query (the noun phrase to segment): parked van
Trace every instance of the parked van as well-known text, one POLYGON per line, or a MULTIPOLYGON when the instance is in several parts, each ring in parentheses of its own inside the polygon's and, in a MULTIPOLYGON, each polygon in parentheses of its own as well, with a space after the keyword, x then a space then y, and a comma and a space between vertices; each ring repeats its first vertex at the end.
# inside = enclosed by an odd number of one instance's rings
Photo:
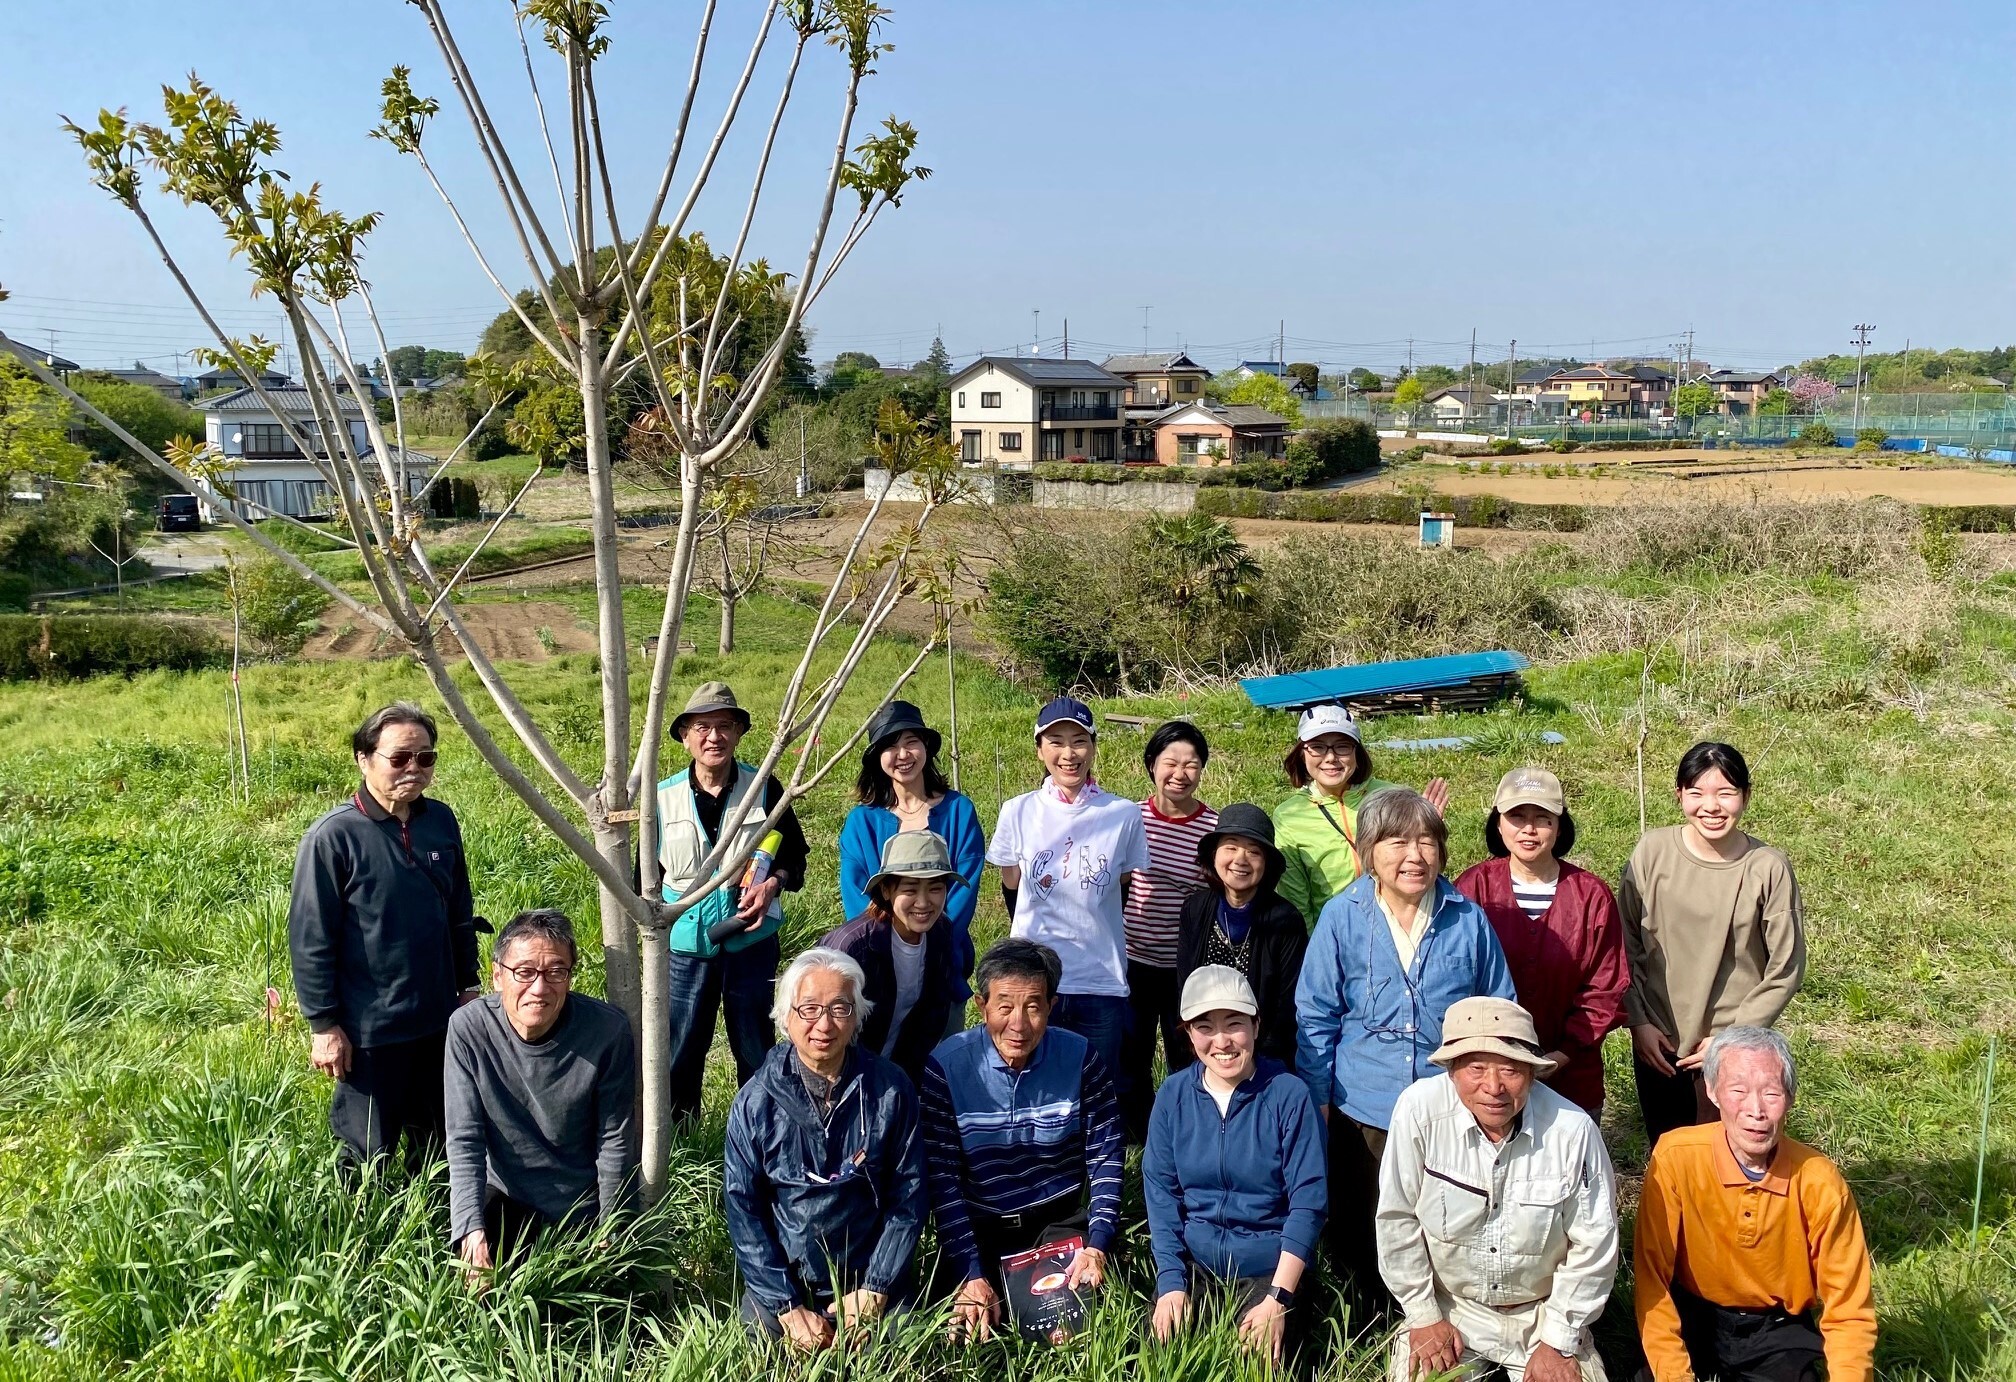
POLYGON ((186 494, 171 494, 160 497, 157 509, 157 532, 198 531, 202 529, 202 523, 198 500, 195 496, 186 494))

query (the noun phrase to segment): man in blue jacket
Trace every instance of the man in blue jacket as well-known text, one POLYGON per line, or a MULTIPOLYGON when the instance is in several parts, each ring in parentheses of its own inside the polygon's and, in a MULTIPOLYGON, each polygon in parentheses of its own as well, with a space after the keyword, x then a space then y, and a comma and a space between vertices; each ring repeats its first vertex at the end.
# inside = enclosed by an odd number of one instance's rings
POLYGON ((480 996, 476 923, 463 841, 454 812, 426 795, 437 760, 437 723, 417 705, 400 701, 372 713, 351 737, 361 783, 349 799, 317 820, 301 841, 294 870, 288 920, 293 979, 301 1012, 312 1028, 311 1065, 336 1081, 329 1118, 346 1164, 363 1164, 395 1152, 404 1137, 409 1169, 441 1146, 445 1132, 443 1071, 446 1030, 457 1005, 480 996))
POLYGON ((775 1047, 733 1101, 726 1132, 725 1215, 743 1282, 742 1314, 753 1331, 810 1351, 858 1336, 884 1314, 907 1308, 914 1294, 914 1258, 925 1214, 923 1150, 915 1090, 900 1069, 854 1042, 867 1004, 860 965, 842 952, 816 947, 796 957, 777 983, 776 1022, 788 1041, 775 1047))
POLYGON ((1330 1245, 1362 1310, 1389 1313, 1393 1303, 1379 1275, 1374 1228, 1380 1162, 1395 1101, 1411 1083, 1441 1073, 1429 1058, 1441 1043, 1443 1015, 1457 1000, 1480 995, 1517 999, 1501 947, 1485 913, 1442 876, 1446 862, 1446 825, 1437 809, 1411 789, 1385 788, 1369 797, 1359 811, 1357 846, 1362 875, 1322 909, 1297 986, 1298 1069, 1330 1128, 1330 1245))

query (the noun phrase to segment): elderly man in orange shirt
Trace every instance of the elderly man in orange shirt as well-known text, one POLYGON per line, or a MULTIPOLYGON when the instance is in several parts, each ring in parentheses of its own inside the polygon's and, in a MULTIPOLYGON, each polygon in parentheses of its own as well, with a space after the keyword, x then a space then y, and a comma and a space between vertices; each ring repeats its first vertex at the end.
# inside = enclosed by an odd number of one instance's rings
POLYGON ((1868 1252, 1855 1199, 1837 1167, 1819 1152, 1781 1134, 1796 1092, 1795 1066, 1786 1039, 1771 1029, 1734 1025, 1717 1034, 1707 1048, 1703 1074, 1721 1121, 1672 1130, 1660 1139, 1647 1166, 1635 1235, 1635 1309, 1652 1382, 1692 1382, 1697 1376, 1736 1382, 1815 1382, 1824 1374, 1828 1382, 1873 1382, 1877 1329, 1868 1252))

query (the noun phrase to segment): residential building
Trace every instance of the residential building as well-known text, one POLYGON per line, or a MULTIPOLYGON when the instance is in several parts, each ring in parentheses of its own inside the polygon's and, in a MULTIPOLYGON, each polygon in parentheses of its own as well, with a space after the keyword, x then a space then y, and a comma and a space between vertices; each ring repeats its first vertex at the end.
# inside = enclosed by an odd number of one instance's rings
POLYGON ((1422 406, 1428 418, 1435 422, 1448 424, 1497 421, 1502 419, 1504 406, 1501 396, 1486 387, 1449 386, 1432 392, 1425 397, 1422 406))
MULTIPOLYGON (((197 375, 195 380, 199 396, 208 393, 237 390, 245 386, 245 380, 234 367, 218 367, 197 375)), ((284 374, 269 368, 258 377, 259 385, 270 390, 288 387, 292 381, 284 374)))
POLYGON ((954 375, 950 382, 952 426, 964 462, 1026 467, 1036 462, 1073 459, 1107 462, 1120 460, 1122 403, 1129 381, 1091 361, 1017 356, 982 356, 954 375))
POLYGON ((1548 377, 1539 391, 1543 406, 1551 404, 1561 412, 1602 417, 1620 416, 1629 410, 1633 378, 1624 372, 1598 364, 1557 371, 1548 377))
POLYGON ((1123 405, 1130 410, 1163 410, 1173 405, 1194 402, 1203 397, 1210 372, 1184 352, 1116 355, 1104 360, 1102 368, 1125 379, 1128 386, 1123 405))
POLYGON ((184 387, 181 381, 146 367, 137 362, 131 370, 96 370, 89 372, 94 376, 117 382, 132 384, 151 389, 170 401, 180 403, 184 401, 184 387))
POLYGON ((1752 413, 1773 388, 1783 387, 1784 381, 1776 372, 1747 372, 1724 369, 1711 372, 1703 377, 1717 390, 1723 413, 1736 416, 1752 413))
POLYGON ((1265 375, 1281 379, 1285 382, 1289 380, 1285 364, 1278 361, 1242 361, 1233 372, 1242 378, 1265 375))
POLYGON ((1160 465, 1197 465, 1234 464, 1257 453, 1272 459, 1284 455, 1289 432, 1289 421, 1265 409, 1248 405, 1217 405, 1201 402, 1175 406, 1157 418, 1154 427, 1154 458, 1160 465))
POLYGON ((1631 415, 1638 417, 1664 416, 1669 411, 1674 378, 1671 373, 1656 366, 1639 364, 1627 367, 1623 370, 1631 379, 1629 390, 1631 415))
MULTIPOLYGON (((267 510, 299 518, 328 513, 332 507, 330 488, 321 471, 297 446, 286 425, 247 387, 201 401, 207 441, 228 464, 218 477, 232 488, 240 514, 256 516, 267 510)), ((269 391, 287 420, 304 439, 322 440, 307 391, 293 385, 269 391)), ((346 396, 340 400, 352 446, 359 454, 370 454, 371 448, 362 408, 346 396)), ((408 481, 417 490, 425 475, 417 471, 408 481)), ((315 454, 326 459, 330 452, 322 445, 315 454)))

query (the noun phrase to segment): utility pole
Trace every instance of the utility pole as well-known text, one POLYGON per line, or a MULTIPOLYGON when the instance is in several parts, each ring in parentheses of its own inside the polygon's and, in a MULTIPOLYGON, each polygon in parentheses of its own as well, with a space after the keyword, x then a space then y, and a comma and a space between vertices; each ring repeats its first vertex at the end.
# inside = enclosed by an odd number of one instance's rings
POLYGON ((1467 381, 1467 385, 1472 391, 1474 404, 1474 397, 1476 366, 1476 328, 1473 327, 1470 349, 1469 369, 1467 381))
POLYGON ((1062 349, 1062 358, 1069 360, 1070 355, 1068 318, 1064 318, 1063 326, 1062 349))
POLYGON ((1682 382, 1686 382, 1691 378, 1693 338, 1695 333, 1693 327, 1686 330, 1686 352, 1683 370, 1682 382))
POLYGON ((1040 309, 1032 309, 1032 355, 1040 354, 1040 309))
POLYGON ((1853 414, 1855 430, 1860 431, 1863 406, 1864 380, 1864 357, 1871 333, 1877 328, 1872 324, 1857 324, 1855 328, 1856 335, 1853 342, 1857 347, 1857 365, 1856 386, 1853 414))
POLYGON ((1517 360, 1516 347, 1516 337, 1510 341, 1510 356, 1507 373, 1508 384, 1507 413, 1507 428, 1506 435, 1508 439, 1513 436, 1513 419, 1517 404, 1516 383, 1517 379, 1516 364, 1517 360))
POLYGON ((1276 356, 1277 362, 1285 365, 1285 319, 1280 319, 1277 326, 1277 352, 1276 356))
POLYGON ((1150 319, 1151 305, 1143 305, 1140 310, 1143 314, 1143 336, 1142 341, 1144 354, 1148 353, 1150 338, 1150 319))
POLYGON ((1413 339, 1410 335, 1408 339, 1407 368, 1406 373, 1410 377, 1414 374, 1414 346, 1413 339))

